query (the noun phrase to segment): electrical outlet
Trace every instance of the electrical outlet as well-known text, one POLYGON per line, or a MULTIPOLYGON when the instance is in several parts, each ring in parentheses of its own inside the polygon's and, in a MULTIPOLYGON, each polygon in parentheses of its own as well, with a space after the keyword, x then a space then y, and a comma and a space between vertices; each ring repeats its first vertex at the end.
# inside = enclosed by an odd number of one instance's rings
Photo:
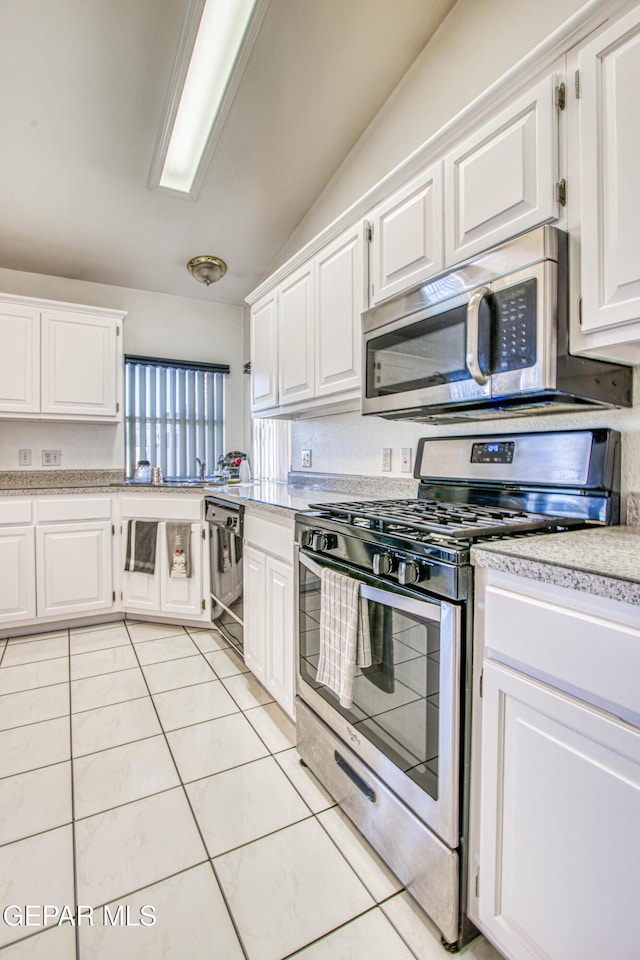
POLYGON ((32 463, 32 453, 31 449, 19 449, 19 462, 18 460, 20 466, 30 466, 32 463))
POLYGON ((61 450, 42 450, 42 466, 61 466, 61 450))
POLYGON ((301 464, 303 468, 310 468, 312 461, 312 450, 301 450, 301 464))
POLYGON ((392 468, 392 448, 382 448, 382 463, 381 468, 383 472, 390 472, 392 468))
POLYGON ((401 448, 401 472, 406 473, 410 473, 412 468, 412 448, 401 448))

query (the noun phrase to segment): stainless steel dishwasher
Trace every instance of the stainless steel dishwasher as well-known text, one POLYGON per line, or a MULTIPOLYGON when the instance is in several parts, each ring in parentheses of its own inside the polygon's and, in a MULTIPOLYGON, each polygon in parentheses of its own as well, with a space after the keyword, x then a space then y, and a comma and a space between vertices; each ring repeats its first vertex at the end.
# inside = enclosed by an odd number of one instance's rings
POLYGON ((243 528, 244 506, 208 496, 205 500, 206 511, 205 518, 209 525, 211 616, 214 624, 239 655, 243 658, 243 528))

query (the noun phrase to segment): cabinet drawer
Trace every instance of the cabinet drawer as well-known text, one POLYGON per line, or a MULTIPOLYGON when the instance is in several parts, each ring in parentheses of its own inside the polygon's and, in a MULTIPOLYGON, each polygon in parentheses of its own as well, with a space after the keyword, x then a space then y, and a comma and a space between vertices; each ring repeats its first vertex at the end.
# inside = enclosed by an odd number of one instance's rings
POLYGON ((283 524, 245 513, 244 524, 244 537, 246 541, 270 554, 278 557, 289 563, 293 563, 294 533, 293 525, 283 524))
POLYGON ((121 512, 123 519, 163 519, 199 522, 202 517, 203 501, 201 497, 181 498, 171 495, 164 497, 160 494, 151 496, 122 496, 121 501, 121 512))
POLYGON ((5 500, 0 501, 0 525, 8 525, 32 524, 33 507, 33 500, 23 500, 8 498, 5 500))
POLYGON ((112 501, 110 497, 92 498, 66 497, 52 497, 38 500, 38 521, 43 522, 63 522, 77 520, 110 520, 112 513, 112 501))
POLYGON ((496 585, 489 585, 486 596, 485 627, 486 656, 501 660, 538 677, 551 685, 640 725, 640 707, 637 678, 640 674, 640 610, 637 627, 632 625, 627 604, 613 601, 599 605, 598 611, 576 610, 564 606, 554 598, 549 600, 512 591, 496 585), (620 616, 615 618, 615 609, 620 607, 620 616))

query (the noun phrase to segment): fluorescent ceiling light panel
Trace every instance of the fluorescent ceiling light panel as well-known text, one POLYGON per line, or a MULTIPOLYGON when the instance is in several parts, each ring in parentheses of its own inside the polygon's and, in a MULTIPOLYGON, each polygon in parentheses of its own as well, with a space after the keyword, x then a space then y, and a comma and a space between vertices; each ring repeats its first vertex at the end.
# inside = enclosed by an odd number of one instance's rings
MULTIPOLYGON (((209 144, 213 127, 228 89, 241 46, 257 0, 205 0, 201 18, 169 139, 167 144, 168 125, 165 119, 164 134, 161 138, 159 156, 152 168, 151 185, 174 191, 193 195, 195 182, 209 144), (162 149, 166 144, 166 151, 162 160, 162 149), (161 164, 161 173, 156 174, 161 164)), ((175 91, 169 102, 175 103, 175 91)), ((244 61, 238 72, 237 83, 244 61)), ((257 32, 254 28, 252 40, 257 32)))

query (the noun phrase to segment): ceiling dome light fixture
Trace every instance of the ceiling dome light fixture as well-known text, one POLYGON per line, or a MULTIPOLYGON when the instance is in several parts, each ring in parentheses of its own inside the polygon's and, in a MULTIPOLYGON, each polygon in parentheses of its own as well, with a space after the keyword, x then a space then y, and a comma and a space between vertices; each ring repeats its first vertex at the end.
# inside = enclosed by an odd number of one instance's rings
POLYGON ((221 259, 217 257, 209 255, 202 255, 191 258, 187 264, 187 269, 194 278, 200 282, 208 286, 222 278, 227 270, 227 264, 221 259))

